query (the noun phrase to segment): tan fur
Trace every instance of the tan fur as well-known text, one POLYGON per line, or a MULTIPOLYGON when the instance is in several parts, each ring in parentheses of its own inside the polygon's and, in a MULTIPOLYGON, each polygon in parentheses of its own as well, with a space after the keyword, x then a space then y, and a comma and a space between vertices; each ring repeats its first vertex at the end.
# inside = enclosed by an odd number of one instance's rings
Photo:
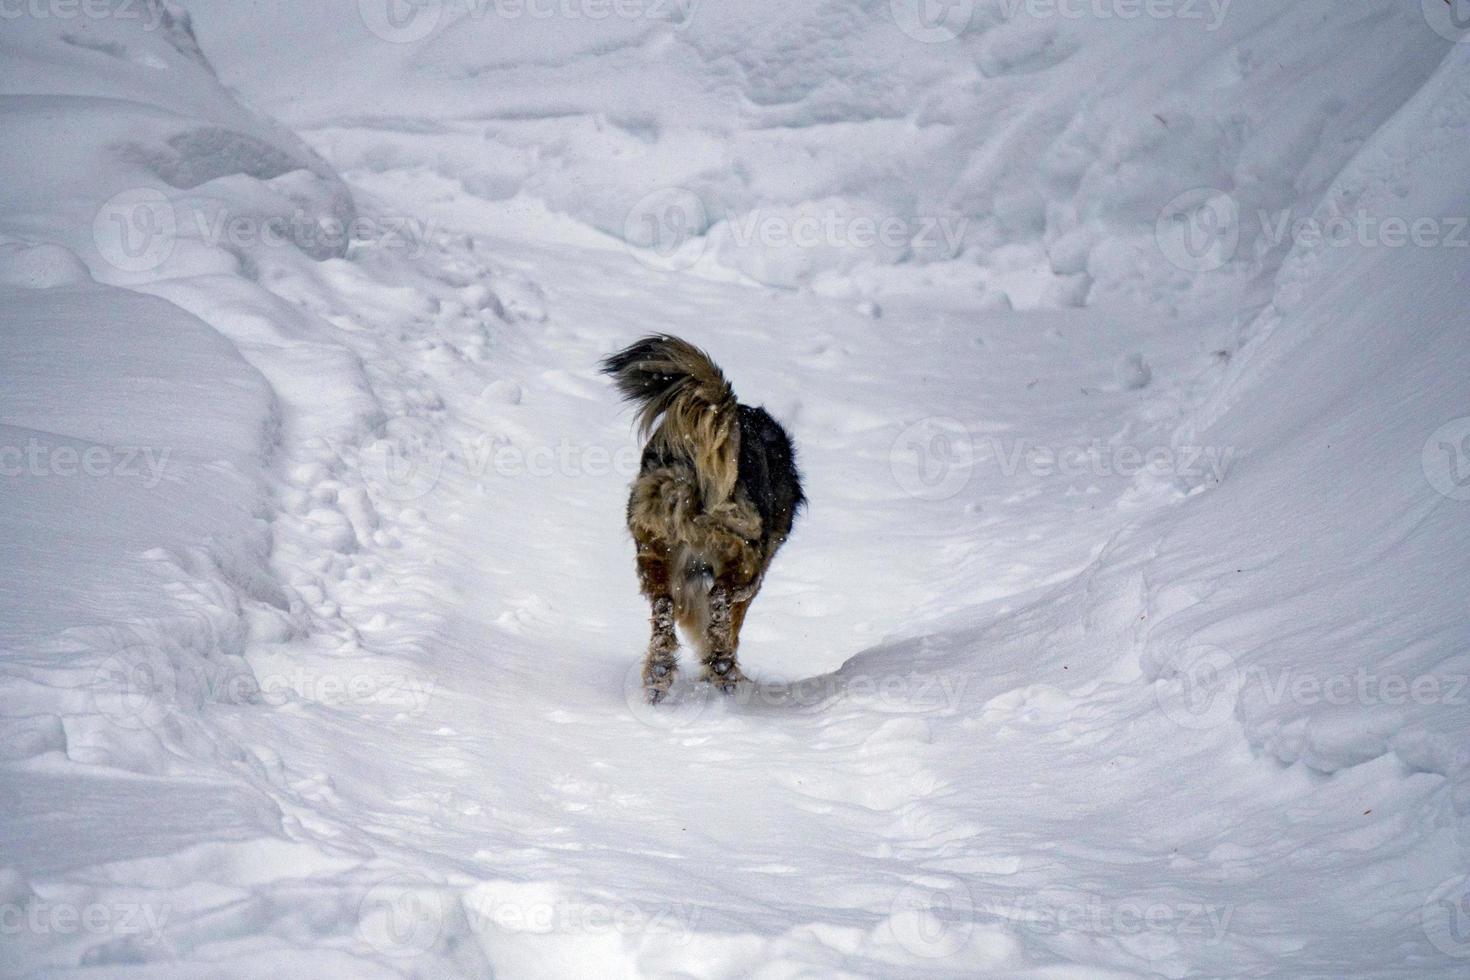
POLYGON ((647 438, 650 445, 672 457, 682 456, 695 462, 697 484, 706 507, 729 499, 738 480, 739 430, 736 420, 737 403, 734 393, 722 373, 703 351, 677 338, 667 338, 658 360, 647 362, 640 366, 662 373, 687 375, 693 383, 682 386, 671 400, 649 402, 640 412, 638 419, 640 430, 647 438))
POLYGON ((710 506, 702 498, 697 475, 690 466, 677 463, 648 469, 635 480, 628 509, 629 526, 637 542, 650 544, 672 559, 676 543, 686 552, 670 563, 676 568, 688 568, 693 562, 707 565, 713 578, 747 583, 758 575, 764 560, 759 545, 761 526, 760 516, 749 502, 731 496, 710 506))

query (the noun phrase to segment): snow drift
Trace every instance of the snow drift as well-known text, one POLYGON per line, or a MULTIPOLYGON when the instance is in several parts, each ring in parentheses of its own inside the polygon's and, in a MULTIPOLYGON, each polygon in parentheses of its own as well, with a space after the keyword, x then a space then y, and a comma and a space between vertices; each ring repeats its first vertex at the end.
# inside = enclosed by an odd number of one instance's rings
POLYGON ((362 3, 297 7, 116 1, 26 8, 0 36, 0 168, 0 526, 8 572, 0 582, 0 963, 8 974, 199 975, 1039 976, 1456 975, 1465 956, 1470 755, 1464 601, 1470 352, 1464 337, 1470 49, 1431 2, 1151 4, 958 3, 930 15, 905 2, 629 4, 362 3), (642 621, 619 511, 637 449, 595 369, 598 356, 653 329, 711 347, 744 399, 767 404, 795 432, 814 506, 772 573, 746 633, 753 686, 730 702, 689 689, 655 712, 635 696, 642 621))

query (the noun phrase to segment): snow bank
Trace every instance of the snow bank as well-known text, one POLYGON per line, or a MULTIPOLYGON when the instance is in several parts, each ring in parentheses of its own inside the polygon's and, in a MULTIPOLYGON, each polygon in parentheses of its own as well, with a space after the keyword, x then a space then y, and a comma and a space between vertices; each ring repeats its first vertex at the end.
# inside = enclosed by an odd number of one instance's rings
POLYGON ((116 2, 99 14, 8 19, 0 45, 0 484, 0 535, 12 574, 0 583, 0 963, 7 972, 424 976, 596 972, 630 975, 1459 975, 1467 793, 1464 621, 1467 348, 1462 333, 1470 49, 1429 28, 1415 3, 1155 5, 1170 16, 1113 19, 1004 0, 949 5, 937 23, 905 3, 653 3, 601 18, 476 3, 256 5, 199 0, 189 6, 116 2), (675 330, 715 349, 744 399, 766 403, 796 431, 814 504, 764 589, 741 654, 759 683, 734 702, 689 699, 654 713, 627 683, 643 621, 619 520, 632 444, 594 368, 598 355, 645 330, 675 330), (238 104, 204 54, 243 92, 304 131, 312 145, 238 104), (1127 454, 1162 454, 1163 466, 1120 466, 1127 454))
MULTIPOLYGON (((26 708, 7 719, 7 754, 16 759, 50 754, 148 772, 168 772, 185 757, 212 752, 195 716, 224 677, 243 668, 242 601, 284 603, 270 572, 264 475, 279 418, 274 392, 229 341, 172 304, 101 283, 136 278, 154 258, 177 245, 152 218, 173 215, 165 190, 203 181, 180 178, 181 167, 212 167, 220 177, 242 164, 191 143, 204 117, 218 134, 223 123, 259 133, 278 132, 235 107, 200 60, 185 19, 170 7, 131 5, 134 16, 8 21, 0 86, 4 91, 6 200, 0 223, 3 408, 7 501, 3 517, 12 566, 27 570, 4 591, 3 644, 31 667, 7 677, 12 703, 26 708), (129 700, 124 694, 138 671, 150 672, 159 697, 129 700), (108 208, 116 194, 144 195, 141 210, 108 208), (112 689, 92 682, 119 673, 112 689)), ((288 138, 303 160, 318 159, 288 138)))
POLYGON ((87 15, 8 18, 0 72, 8 137, 0 159, 9 177, 4 220, 8 234, 23 240, 65 242, 108 282, 143 282, 195 262, 220 262, 210 253, 243 253, 251 244, 282 237, 319 258, 345 254, 355 213, 351 195, 327 164, 289 131, 242 108, 219 83, 198 48, 188 16, 179 7, 157 0, 144 3, 89 4, 87 15), (33 165, 38 154, 47 161, 45 168, 33 165))
POLYGON ((1224 651, 1222 685, 1239 684, 1237 712, 1253 742, 1283 760, 1330 772, 1394 751, 1406 767, 1451 777, 1464 835, 1470 810, 1467 692, 1470 662, 1459 636, 1464 598, 1455 584, 1470 568, 1461 537, 1465 513, 1455 478, 1470 365, 1460 321, 1468 240, 1450 240, 1470 208, 1470 195, 1442 177, 1470 166, 1470 57, 1457 47, 1413 100, 1373 137, 1329 188, 1314 217, 1321 226, 1350 225, 1368 236, 1366 246, 1304 236, 1287 259, 1271 305, 1242 334, 1243 345, 1220 389, 1179 438, 1239 448, 1233 479, 1163 540, 1158 561, 1187 572, 1160 586, 1160 601, 1173 610, 1144 650, 1145 663, 1154 675, 1190 670, 1189 645, 1209 643, 1224 651), (1275 595, 1265 609, 1240 607, 1240 596, 1275 595), (1428 230, 1432 238, 1396 237, 1397 225, 1428 230), (1434 569, 1430 582, 1415 572, 1434 569))
MULTIPOLYGON (((1159 4, 1164 16, 1078 16, 1079 5, 987 0, 957 5, 935 33, 914 22, 912 4, 791 4, 783 0, 619 5, 615 14, 591 17, 592 4, 496 4, 425 3, 397 29, 384 22, 386 0, 313 11, 266 12, 205 0, 194 7, 214 38, 225 74, 286 120, 310 131, 343 170, 419 166, 496 200, 535 201, 618 240, 646 220, 656 223, 663 252, 692 239, 698 251, 761 282, 782 286, 847 283, 859 268, 957 261, 967 279, 1009 292, 1014 305, 1056 305, 1080 294, 1138 302, 1171 301, 1192 277, 1163 259, 1154 243, 1156 222, 1180 196, 1205 186, 1230 193, 1244 218, 1228 272, 1212 277, 1215 288, 1272 270, 1286 251, 1257 215, 1310 208, 1358 147, 1421 83, 1450 43, 1427 28, 1417 4, 1380 0, 1344 7, 1329 0, 1159 4), (331 59, 359 66, 363 87, 314 86, 311 66, 288 54, 321 38, 331 59), (802 233, 801 217, 821 214, 820 242, 795 250, 762 235, 736 249, 717 231, 764 219, 781 241, 802 233), (865 226, 897 220, 897 246, 850 248, 865 226), (689 222, 669 190, 694 196, 704 219, 689 222), (928 233, 942 219, 955 229, 949 241, 928 233), (438 124, 425 140, 424 119, 438 124)), ((864 291, 923 287, 921 271, 904 277, 857 275, 864 291)))
POLYGON ((6 677, 7 700, 28 710, 7 720, 6 754, 15 759, 55 752, 75 760, 153 772, 171 769, 173 755, 210 755, 208 738, 190 730, 199 705, 228 673, 243 670, 241 599, 282 603, 268 569, 269 538, 263 525, 262 471, 273 441, 274 395, 262 379, 218 333, 164 301, 87 281, 3 293, 1 348, 7 500, 1 519, 10 567, 24 569, 0 595, 0 642, 29 666, 6 677), (93 682, 115 671, 122 675, 115 691, 124 692, 134 671, 152 671, 158 700, 109 692, 93 682), (172 752, 131 744, 162 737, 172 752), (175 723, 150 727, 167 714, 175 723))

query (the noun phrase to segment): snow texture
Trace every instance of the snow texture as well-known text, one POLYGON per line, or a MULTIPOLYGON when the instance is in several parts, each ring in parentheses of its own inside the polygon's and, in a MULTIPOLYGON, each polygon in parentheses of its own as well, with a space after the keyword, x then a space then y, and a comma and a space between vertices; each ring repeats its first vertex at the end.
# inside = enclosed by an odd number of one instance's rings
POLYGON ((380 0, 327 4, 99 0, 14 5, 0 38, 0 975, 142 977, 1461 977, 1470 962, 1470 346, 1465 329, 1470 232, 1470 36, 1436 0, 801 2, 380 0), (596 359, 649 331, 674 332, 712 351, 745 402, 766 405, 795 435, 812 506, 772 568, 743 635, 748 688, 725 700, 685 679, 659 708, 643 704, 637 664, 648 630, 622 514, 639 449, 596 359))

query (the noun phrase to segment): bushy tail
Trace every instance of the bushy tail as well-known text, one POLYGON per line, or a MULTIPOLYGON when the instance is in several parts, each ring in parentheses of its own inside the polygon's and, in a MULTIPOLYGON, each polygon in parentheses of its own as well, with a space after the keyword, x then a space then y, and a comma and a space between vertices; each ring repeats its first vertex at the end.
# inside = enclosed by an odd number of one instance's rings
POLYGON ((738 404, 733 391, 718 367, 703 351, 676 337, 655 334, 603 359, 602 371, 613 377, 624 398, 639 405, 638 424, 651 445, 668 455, 685 458, 694 465, 706 508, 730 498, 738 477, 739 436, 738 404))

